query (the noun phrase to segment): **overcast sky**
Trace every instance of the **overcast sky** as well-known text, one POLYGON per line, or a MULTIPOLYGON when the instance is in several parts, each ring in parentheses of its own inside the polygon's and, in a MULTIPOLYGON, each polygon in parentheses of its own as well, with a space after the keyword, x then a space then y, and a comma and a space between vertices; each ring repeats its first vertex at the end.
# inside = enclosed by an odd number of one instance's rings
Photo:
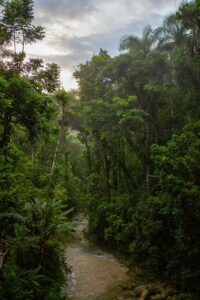
POLYGON ((66 89, 74 88, 76 83, 72 76, 73 72, 77 65, 86 61, 101 48, 108 50, 109 54, 113 56, 118 54, 118 47, 121 37, 132 34, 136 35, 140 35, 145 25, 150 24, 154 27, 159 26, 162 22, 164 16, 178 8, 181 0, 35 0, 35 24, 44 26, 46 30, 46 36, 44 40, 33 45, 28 46, 26 50, 30 57, 39 57, 43 58, 45 62, 54 62, 60 65, 62 72, 62 83, 66 89))

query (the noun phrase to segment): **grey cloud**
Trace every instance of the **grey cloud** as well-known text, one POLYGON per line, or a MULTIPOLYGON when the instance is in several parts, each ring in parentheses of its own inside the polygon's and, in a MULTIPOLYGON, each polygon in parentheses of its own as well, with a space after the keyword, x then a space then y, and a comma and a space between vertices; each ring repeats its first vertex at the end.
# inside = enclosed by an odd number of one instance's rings
POLYGON ((86 61, 89 57, 86 53, 82 54, 81 58, 78 53, 72 53, 74 54, 53 55, 39 56, 47 63, 56 63, 64 69, 70 70, 71 71, 75 70, 75 69, 79 63, 86 61))
POLYGON ((162 16, 153 14, 144 20, 134 21, 127 26, 118 30, 113 31, 112 33, 96 34, 92 34, 86 37, 76 37, 70 38, 66 35, 59 37, 55 37, 55 41, 51 41, 52 46, 56 44, 57 48, 59 49, 62 54, 56 55, 48 55, 40 57, 47 62, 54 62, 61 66, 62 69, 66 69, 72 72, 74 71, 78 64, 83 63, 89 59, 90 59, 92 55, 98 53, 99 49, 102 48, 108 51, 111 56, 117 55, 119 53, 118 48, 120 40, 123 36, 128 35, 134 34, 136 35, 142 32, 143 27, 147 24, 149 24, 152 19, 154 20, 154 25, 157 26, 161 23, 162 16), (70 50, 70 54, 64 54, 67 52, 70 50))
MULTIPOLYGON (((163 0, 140 0, 139 2, 141 6, 142 6, 147 9, 151 9, 154 8, 159 9, 171 6, 174 10, 181 1, 179 0, 167 0, 169 1, 163 0)), ((132 4, 135 3, 131 0, 124 0, 125 3, 129 8, 134 5, 132 4)))
MULTIPOLYGON (((78 20, 80 23, 85 17, 85 22, 87 22, 87 17, 93 16, 96 11, 100 12, 99 3, 102 7, 108 3, 113 4, 119 4, 122 8, 124 5, 127 9, 127 12, 133 12, 133 18, 135 18, 135 14, 139 8, 141 17, 146 18, 149 14, 155 12, 159 13, 159 10, 164 9, 169 9, 174 10, 181 1, 182 0, 136 0, 138 1, 130 0, 56 0, 35 0, 35 6, 36 10, 35 17, 35 22, 43 26, 50 28, 52 24, 57 23, 57 24, 61 23, 64 29, 71 29, 67 22, 71 20, 78 20)), ((113 11, 114 14, 119 13, 119 25, 122 20, 120 20, 120 12, 113 11)), ((98 19, 103 21, 103 16, 101 15, 102 11, 98 17, 98 19)))
POLYGON ((91 34, 85 37, 76 37, 70 38, 64 34, 59 37, 57 36, 52 40, 48 42, 52 46, 56 44, 57 48, 61 51, 65 51, 65 49, 70 50, 72 54, 77 54, 77 58, 80 57, 81 62, 83 57, 84 58, 97 52, 101 48, 106 49, 112 55, 116 55, 118 51, 118 46, 121 38, 126 35, 132 35, 132 34, 136 35, 140 35, 145 25, 150 24, 154 27, 158 26, 161 24, 163 17, 157 14, 153 14, 144 19, 142 19, 135 21, 130 22, 128 25, 117 30, 113 30, 112 32, 99 34, 91 34))
MULTIPOLYGON (((36 16, 36 22, 50 29, 52 24, 57 23, 62 23, 63 30, 60 32, 50 32, 47 37, 46 44, 55 49, 62 54, 54 55, 46 55, 42 57, 45 62, 54 62, 60 65, 62 69, 72 73, 78 64, 83 63, 89 59, 94 53, 98 53, 100 47, 101 48, 108 50, 109 54, 113 56, 118 54, 118 46, 121 38, 126 35, 140 35, 145 25, 149 24, 155 27, 160 25, 164 16, 169 10, 173 11, 180 2, 180 0, 113 0, 35 0, 36 16), (80 37, 76 36, 77 32, 74 32, 74 37, 69 37, 67 33, 70 28, 66 20, 80 20, 80 27, 83 22, 87 22, 87 16, 91 16, 97 12, 98 10, 97 2, 103 5, 109 2, 112 6, 113 3, 119 3, 126 6, 126 10, 133 13, 133 19, 124 25, 124 21, 120 19, 120 10, 119 13, 119 28, 114 30, 110 27, 108 32, 100 33, 93 33, 91 27, 91 33, 84 37, 80 37), (139 16, 135 20, 135 12, 136 8, 141 9, 139 16)), ((99 24, 105 20, 103 15, 99 14, 99 24)))
POLYGON ((85 16, 95 11, 96 9, 94 5, 94 1, 90 0, 56 0, 58 1, 52 0, 35 0, 36 14, 36 19, 38 19, 41 23, 42 19, 44 22, 45 20, 49 23, 55 22, 55 19, 63 18, 68 19, 80 19, 85 16), (45 15, 43 19, 42 17, 41 19, 37 17, 37 11, 41 10, 45 15))

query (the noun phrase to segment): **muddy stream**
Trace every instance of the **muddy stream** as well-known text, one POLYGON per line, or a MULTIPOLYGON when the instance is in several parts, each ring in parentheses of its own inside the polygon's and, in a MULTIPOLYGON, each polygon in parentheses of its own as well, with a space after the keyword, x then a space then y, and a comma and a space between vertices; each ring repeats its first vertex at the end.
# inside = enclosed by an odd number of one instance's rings
POLYGON ((87 221, 82 215, 77 216, 75 221, 76 227, 76 239, 66 250, 66 260, 72 271, 68 279, 68 287, 65 292, 72 300, 105 300, 120 299, 121 292, 123 285, 129 284, 132 280, 128 275, 128 270, 126 266, 121 263, 112 255, 103 251, 96 246, 91 244, 84 236, 84 230, 87 225, 87 221))

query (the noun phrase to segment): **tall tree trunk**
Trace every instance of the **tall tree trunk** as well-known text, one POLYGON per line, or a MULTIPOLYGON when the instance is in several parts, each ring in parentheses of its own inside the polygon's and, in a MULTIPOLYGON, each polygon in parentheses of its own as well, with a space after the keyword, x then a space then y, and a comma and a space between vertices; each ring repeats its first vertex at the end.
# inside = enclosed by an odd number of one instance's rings
POLYGON ((53 160, 51 168, 51 175, 53 175, 55 167, 59 152, 61 144, 63 139, 64 133, 64 118, 62 118, 60 132, 58 138, 56 147, 53 160))
POLYGON ((16 57, 16 33, 14 29, 14 53, 16 57))
POLYGON ((24 29, 22 32, 22 52, 24 53, 25 44, 24 33, 24 29))

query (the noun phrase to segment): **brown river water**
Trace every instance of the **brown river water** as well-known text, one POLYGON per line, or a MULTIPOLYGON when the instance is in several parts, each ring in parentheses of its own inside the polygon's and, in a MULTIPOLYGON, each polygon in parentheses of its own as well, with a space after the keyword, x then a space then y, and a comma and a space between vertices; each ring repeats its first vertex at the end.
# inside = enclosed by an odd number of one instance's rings
POLYGON ((75 219, 77 240, 66 248, 66 260, 72 271, 68 278, 68 287, 64 288, 64 293, 74 300, 104 300, 121 299, 116 295, 118 294, 117 289, 126 284, 132 279, 127 275, 128 270, 127 267, 121 263, 112 255, 101 250, 96 246, 91 244, 84 236, 83 232, 87 225, 87 222, 83 216, 80 215, 75 219))

